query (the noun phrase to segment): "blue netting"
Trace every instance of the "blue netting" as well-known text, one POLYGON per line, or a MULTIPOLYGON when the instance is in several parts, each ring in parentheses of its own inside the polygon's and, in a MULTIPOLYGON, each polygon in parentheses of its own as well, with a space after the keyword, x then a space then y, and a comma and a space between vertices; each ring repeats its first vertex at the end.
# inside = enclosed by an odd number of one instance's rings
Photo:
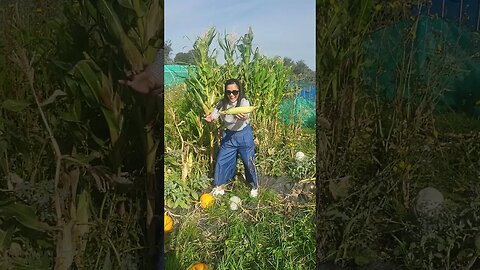
POLYGON ((316 89, 314 85, 305 85, 302 89, 296 96, 294 99, 290 99, 284 100, 280 106, 280 112, 279 116, 281 120, 288 124, 301 124, 302 127, 307 128, 315 128, 316 120, 316 104, 315 99, 316 93, 316 89))

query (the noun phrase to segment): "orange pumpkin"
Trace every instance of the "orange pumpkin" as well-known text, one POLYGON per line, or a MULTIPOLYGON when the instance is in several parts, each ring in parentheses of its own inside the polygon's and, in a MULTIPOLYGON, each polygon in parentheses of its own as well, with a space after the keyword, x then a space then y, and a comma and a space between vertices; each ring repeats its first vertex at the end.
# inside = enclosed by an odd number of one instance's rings
POLYGON ((193 265, 188 269, 191 270, 208 270, 208 265, 203 263, 197 263, 193 265))
POLYGON ((215 199, 214 199, 213 195, 209 193, 204 193, 206 194, 201 195, 200 200, 200 204, 202 208, 207 208, 213 205, 215 199))
POLYGON ((173 227, 173 220, 169 215, 165 214, 164 215, 164 233, 167 233, 171 231, 173 227))

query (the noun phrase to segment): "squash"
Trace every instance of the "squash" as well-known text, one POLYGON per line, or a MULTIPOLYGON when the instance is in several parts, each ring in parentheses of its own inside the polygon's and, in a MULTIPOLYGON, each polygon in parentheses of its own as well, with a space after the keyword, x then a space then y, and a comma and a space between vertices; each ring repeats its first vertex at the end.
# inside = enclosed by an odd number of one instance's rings
POLYGON ((191 267, 187 269, 190 270, 208 270, 208 268, 209 268, 207 264, 201 263, 195 263, 195 264, 191 266, 191 267))
POLYGON ((200 206, 205 209, 213 205, 214 201, 214 199, 213 195, 209 193, 204 193, 206 194, 201 195, 200 200, 200 206))
POLYGON ((165 234, 171 231, 173 227, 173 220, 169 215, 165 214, 164 215, 164 234, 165 234))

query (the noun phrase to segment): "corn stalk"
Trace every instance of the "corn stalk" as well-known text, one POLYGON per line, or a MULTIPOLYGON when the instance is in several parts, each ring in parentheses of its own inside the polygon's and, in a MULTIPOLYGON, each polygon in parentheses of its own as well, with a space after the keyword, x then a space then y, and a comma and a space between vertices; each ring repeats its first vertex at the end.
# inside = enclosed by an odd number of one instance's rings
POLYGON ((210 164, 213 165, 215 138, 219 142, 218 131, 218 125, 214 124, 205 125, 197 120, 202 110, 207 115, 223 97, 223 83, 230 78, 237 78, 243 83, 247 97, 257 109, 251 115, 253 124, 266 131, 261 133, 270 137, 260 138, 265 142, 276 136, 280 136, 276 131, 278 127, 278 118, 279 106, 285 96, 291 94, 295 91, 288 83, 293 80, 293 74, 290 68, 284 66, 282 59, 269 59, 261 55, 257 47, 252 57, 253 32, 251 28, 239 40, 235 40, 233 35, 226 35, 218 38, 219 47, 224 51, 225 65, 217 65, 215 50, 210 54, 210 46, 216 34, 215 29, 211 28, 203 36, 198 38, 194 44, 196 65, 195 69, 190 69, 189 76, 186 81, 187 89, 187 95, 193 107, 184 118, 187 123, 185 130, 195 130, 190 126, 198 126, 199 134, 207 134, 205 140, 184 136, 186 141, 193 141, 200 145, 205 145, 209 150, 210 164), (234 56, 239 56, 239 59, 234 56))
MULTIPOLYGON (((224 87, 220 85, 223 77, 220 72, 220 68, 216 61, 216 56, 215 51, 210 54, 209 50, 216 33, 214 28, 210 28, 204 35, 196 40, 193 46, 195 53, 196 68, 189 69, 189 78, 186 82, 187 86, 187 90, 194 106, 202 109, 204 114, 209 114, 218 101, 224 87)), ((202 122, 195 120, 201 116, 198 112, 196 115, 191 117, 193 125, 197 125, 197 129, 203 129, 202 134, 207 134, 206 143, 208 146, 210 166, 213 166, 214 154, 214 148, 215 136, 213 132, 215 129, 214 124, 204 125, 202 122)), ((227 42, 228 46, 232 45, 227 42)), ((202 144, 202 142, 196 142, 202 144)))
MULTIPOLYGON (((110 4, 105 0, 98 1, 98 10, 101 12, 110 32, 120 43, 126 58, 129 62, 133 70, 142 70, 145 62, 152 62, 154 48, 149 45, 151 41, 156 39, 163 19, 162 13, 163 7, 158 0, 152 0, 149 6, 142 1, 137 0, 123 1, 121 3, 132 10, 136 15, 136 26, 130 32, 130 37, 125 33, 117 15, 110 4)), ((155 160, 159 142, 154 136, 154 124, 157 118, 155 110, 156 106, 155 102, 144 101, 147 107, 142 117, 145 124, 144 134, 145 142, 145 162, 147 174, 146 186, 147 196, 147 223, 149 224, 152 219, 154 212, 154 193, 152 195, 155 178, 155 160)))
POLYGON ((371 23, 374 17, 374 4, 372 0, 366 1, 345 1, 341 2, 329 1, 318 1, 317 8, 320 13, 317 23, 318 34, 317 39, 317 64, 319 71, 317 73, 319 89, 319 111, 321 116, 330 119, 333 126, 335 144, 348 141, 349 135, 354 130, 356 122, 356 107, 358 96, 361 69, 364 61, 362 43, 369 32, 371 23))
POLYGON ((74 76, 84 81, 85 85, 80 86, 80 88, 90 106, 96 108, 100 108, 103 113, 109 129, 112 147, 116 143, 120 135, 122 129, 123 119, 122 111, 124 104, 117 93, 113 90, 113 86, 111 76, 105 75, 98 65, 85 53, 86 60, 82 60, 76 64, 71 73, 74 76))
MULTIPOLYGON (((81 239, 88 233, 89 227, 88 223, 89 219, 88 205, 89 201, 88 193, 84 190, 80 196, 79 202, 77 204, 77 189, 80 177, 80 169, 78 165, 71 162, 72 158, 62 154, 58 143, 48 122, 47 117, 43 109, 34 85, 34 77, 33 60, 29 62, 26 52, 23 48, 20 55, 14 54, 13 61, 24 71, 41 117, 42 121, 47 132, 53 148, 56 162, 54 184, 54 202, 56 218, 57 232, 56 241, 56 255, 54 269, 59 270, 70 269, 75 258, 77 262, 77 267, 81 265, 81 261, 85 250, 86 241, 81 239)), ((75 154, 75 148, 72 153, 75 154)))
MULTIPOLYGON (((81 2, 83 8, 90 19, 95 33, 99 33, 102 37, 93 39, 96 43, 96 48, 105 53, 90 53, 91 57, 85 54, 86 60, 79 61, 71 73, 81 79, 77 85, 90 106, 101 110, 109 128, 117 176, 120 177, 120 171, 122 156, 121 147, 122 136, 126 134, 123 130, 123 109, 126 104, 134 108, 137 123, 141 125, 140 131, 143 144, 145 168, 146 174, 145 180, 146 204, 146 231, 151 232, 149 228, 155 212, 156 179, 155 172, 155 163, 160 139, 155 135, 158 127, 160 97, 153 98, 134 95, 132 99, 122 101, 118 93, 118 87, 124 87, 113 82, 110 74, 118 73, 127 70, 142 70, 145 64, 153 62, 157 51, 163 42, 159 37, 162 31, 163 11, 163 2, 159 0, 144 1, 136 0, 102 0, 94 1, 86 0, 81 2), (112 65, 107 59, 115 57, 117 65, 112 65), (123 16, 121 21, 119 14, 123 16), (116 47, 120 49, 117 53, 116 47)), ((154 236, 150 235, 146 237, 151 247, 154 236)))
POLYGON ((235 35, 233 34, 228 35, 225 33, 222 40, 219 35, 218 38, 218 43, 220 47, 223 51, 224 52, 225 66, 226 70, 224 75, 228 78, 237 78, 239 70, 236 68, 235 59, 234 52, 235 54, 236 45, 237 41, 235 35))
MULTIPOLYGON (((137 47, 134 44, 132 40, 128 37, 123 28, 118 17, 111 4, 105 0, 99 0, 97 3, 97 7, 103 18, 107 26, 108 31, 112 35, 120 42, 124 55, 129 62, 133 70, 142 70, 144 65, 144 59, 137 47)), ((134 8, 137 14, 137 16, 142 13, 142 6, 137 3, 139 1, 134 1, 134 8)), ((139 29, 143 32, 143 28, 139 29)))
MULTIPOLYGON (((252 56, 252 47, 254 35, 253 37, 253 31, 251 27, 249 27, 248 31, 241 39, 238 43, 237 47, 240 54, 241 61, 240 66, 241 69, 244 76, 244 81, 249 81, 249 73, 248 71, 252 56)), ((258 60, 259 53, 258 48, 256 48, 254 57, 258 60)))

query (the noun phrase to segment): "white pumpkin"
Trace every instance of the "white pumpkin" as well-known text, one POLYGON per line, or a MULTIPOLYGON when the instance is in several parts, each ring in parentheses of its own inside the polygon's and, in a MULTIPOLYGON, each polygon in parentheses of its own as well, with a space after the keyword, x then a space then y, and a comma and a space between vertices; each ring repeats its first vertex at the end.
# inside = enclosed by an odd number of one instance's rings
POLYGON ((305 154, 303 152, 299 151, 298 151, 295 156, 295 160, 298 161, 303 161, 305 158, 305 154))
POLYGON ((242 202, 240 198, 236 196, 232 196, 230 199, 230 209, 234 211, 238 209, 239 207, 240 205, 241 207, 241 202, 242 202))
POLYGON ((418 217, 424 217, 431 218, 437 216, 444 202, 444 197, 442 193, 438 190, 432 187, 428 187, 419 191, 419 192, 415 199, 415 212, 418 217))

